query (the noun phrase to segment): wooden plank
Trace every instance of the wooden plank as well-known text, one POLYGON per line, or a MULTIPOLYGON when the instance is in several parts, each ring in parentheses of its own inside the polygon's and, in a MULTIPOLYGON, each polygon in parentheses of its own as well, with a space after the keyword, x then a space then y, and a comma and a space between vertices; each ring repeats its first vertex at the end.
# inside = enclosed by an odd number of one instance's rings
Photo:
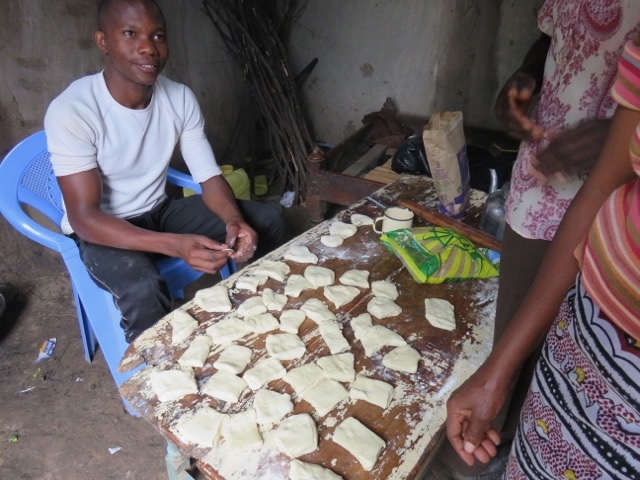
POLYGON ((354 176, 358 176, 377 162, 387 150, 387 146, 382 144, 374 144, 374 146, 364 155, 342 172, 345 175, 354 176))

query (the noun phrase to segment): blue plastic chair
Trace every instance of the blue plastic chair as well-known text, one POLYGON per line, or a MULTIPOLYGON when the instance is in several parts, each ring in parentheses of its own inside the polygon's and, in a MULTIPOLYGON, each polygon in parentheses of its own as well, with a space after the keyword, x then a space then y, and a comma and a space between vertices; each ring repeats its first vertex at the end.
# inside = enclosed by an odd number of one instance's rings
MULTIPOLYGON (((121 316, 114 303, 112 295, 95 284, 82 262, 75 242, 64 235, 38 223, 24 211, 23 205, 28 205, 41 213, 59 227, 63 215, 60 189, 53 173, 44 130, 26 138, 8 153, 0 165, 0 212, 13 227, 32 240, 60 253, 70 276, 86 361, 91 362, 99 344, 115 382, 118 387, 139 369, 123 373, 117 370, 127 346, 120 323, 121 316)), ((166 258, 158 262, 159 269, 168 284, 169 290, 174 298, 182 298, 184 288, 203 274, 192 269, 182 259, 166 258)), ((194 182, 190 176, 170 168, 168 177, 169 182, 201 192, 200 186, 194 182)), ((230 261, 219 273, 223 279, 235 272, 235 264, 230 261)))

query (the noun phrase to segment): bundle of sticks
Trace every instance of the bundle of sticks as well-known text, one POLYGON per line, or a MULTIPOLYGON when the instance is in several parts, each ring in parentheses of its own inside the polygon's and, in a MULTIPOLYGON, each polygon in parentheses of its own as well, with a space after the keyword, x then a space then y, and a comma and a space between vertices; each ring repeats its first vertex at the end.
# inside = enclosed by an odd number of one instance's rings
POLYGON ((283 187, 294 192, 297 204, 304 196, 306 174, 304 161, 314 145, 297 97, 295 80, 291 75, 284 46, 292 25, 302 10, 298 0, 203 0, 202 7, 206 15, 210 19, 231 55, 241 64, 246 79, 259 109, 261 126, 267 134, 268 145, 276 165, 278 174, 283 178, 283 187))

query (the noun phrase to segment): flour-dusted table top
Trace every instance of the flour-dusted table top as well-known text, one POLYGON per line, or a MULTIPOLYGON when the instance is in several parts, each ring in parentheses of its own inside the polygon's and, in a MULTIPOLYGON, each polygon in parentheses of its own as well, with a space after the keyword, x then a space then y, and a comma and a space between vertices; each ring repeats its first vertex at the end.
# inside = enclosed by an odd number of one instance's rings
MULTIPOLYGON (((284 309, 297 309, 308 298, 315 297, 325 300, 330 309, 337 315, 355 358, 356 372, 390 383, 395 389, 394 399, 386 410, 363 401, 341 403, 325 417, 318 418, 309 404, 296 396, 290 386, 281 379, 268 383, 269 389, 292 394, 294 413, 313 413, 319 433, 318 450, 303 456, 299 460, 324 465, 347 480, 364 479, 413 479, 422 471, 443 435, 447 398, 484 360, 490 353, 498 279, 473 280, 435 285, 417 284, 396 257, 385 249, 370 226, 363 226, 339 248, 325 247, 319 237, 327 233, 331 221, 342 220, 348 223, 351 213, 362 213, 374 217, 382 215, 382 209, 371 202, 363 200, 291 241, 264 259, 280 260, 291 245, 305 245, 320 258, 318 265, 334 269, 337 280, 346 270, 361 269, 370 271, 369 281, 389 280, 397 284, 400 295, 396 302, 403 308, 400 315, 382 320, 374 319, 374 324, 385 325, 401 335, 422 356, 417 373, 407 374, 382 367, 382 356, 392 348, 386 347, 371 358, 366 357, 349 324, 351 318, 365 312, 367 304, 372 297, 370 290, 363 291, 356 299, 338 310, 323 297, 322 289, 306 290, 297 298, 290 298, 284 309), (366 472, 352 455, 331 440, 332 433, 343 420, 351 415, 385 440, 386 446, 372 471, 366 472), (430 297, 448 299, 455 307, 457 329, 451 333, 432 327, 425 318, 424 299, 430 297)), ((245 391, 238 404, 228 405, 205 395, 189 395, 178 401, 160 403, 150 387, 150 372, 177 360, 187 347, 186 342, 175 348, 171 343, 171 313, 133 342, 120 365, 126 370, 145 360, 148 365, 120 387, 121 395, 184 453, 197 459, 198 468, 210 479, 287 479, 290 459, 264 445, 257 450, 232 451, 222 442, 217 448, 205 449, 186 445, 176 436, 175 427, 180 417, 203 405, 208 405, 223 413, 237 413, 252 405, 254 391, 245 391)), ((437 202, 431 181, 423 176, 403 179, 378 191, 374 197, 390 206, 401 196, 435 208, 437 202)), ((282 362, 288 370, 330 354, 314 322, 306 318, 298 333, 306 345, 307 352, 301 359, 282 362)), ((200 324, 195 334, 204 334, 206 328, 227 315, 207 313, 190 302, 183 306, 200 324)), ((236 342, 254 349, 252 364, 266 356, 265 343, 266 334, 254 334, 236 342)), ((233 289, 234 282, 250 269, 251 265, 223 282, 229 289, 234 308, 253 293, 233 289)), ((485 196, 480 192, 472 192, 472 205, 465 221, 476 225, 485 196)), ((222 348, 216 348, 209 357, 204 368, 194 370, 199 384, 216 371, 212 366, 222 348)), ((261 288, 271 288, 282 293, 285 285, 271 279, 261 288)), ((292 274, 302 274, 306 266, 288 261, 292 274)))

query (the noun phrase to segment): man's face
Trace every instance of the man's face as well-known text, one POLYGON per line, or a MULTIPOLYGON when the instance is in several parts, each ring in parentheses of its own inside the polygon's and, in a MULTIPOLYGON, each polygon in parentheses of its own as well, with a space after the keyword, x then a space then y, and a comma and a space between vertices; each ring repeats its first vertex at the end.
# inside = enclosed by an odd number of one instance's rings
POLYGON ((106 75, 110 90, 116 89, 115 96, 119 93, 126 94, 137 87, 153 85, 166 63, 169 51, 167 41, 165 24, 160 12, 153 3, 142 0, 119 0, 114 3, 106 13, 100 30, 95 33, 94 37, 98 46, 106 55, 106 75))

